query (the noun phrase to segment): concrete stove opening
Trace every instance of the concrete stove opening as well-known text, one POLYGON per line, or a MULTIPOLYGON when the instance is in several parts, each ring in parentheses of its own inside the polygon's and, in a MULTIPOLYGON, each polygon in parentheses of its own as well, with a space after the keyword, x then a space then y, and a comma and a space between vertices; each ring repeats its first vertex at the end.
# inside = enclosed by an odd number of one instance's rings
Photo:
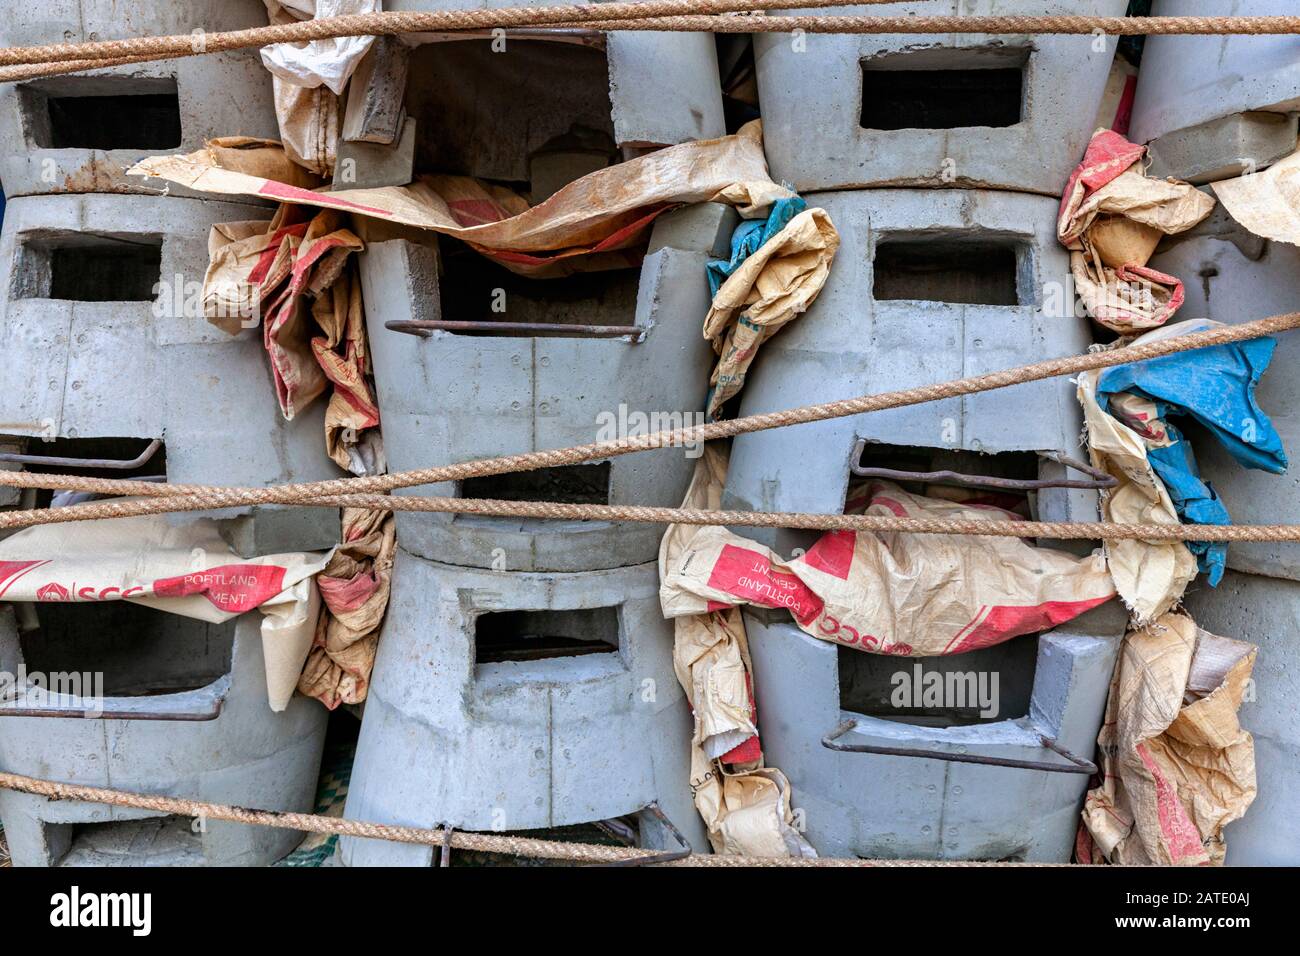
POLYGON ((25 235, 16 252, 16 261, 12 274, 10 294, 12 298, 34 298, 89 302, 154 301, 161 276, 162 237, 146 235, 110 235, 58 231, 25 235))
POLYGON ((142 697, 176 693, 205 687, 231 671, 236 619, 218 624, 187 618, 122 600, 109 600, 80 588, 78 581, 49 582, 48 597, 33 605, 37 628, 20 633, 20 645, 27 672, 47 674, 103 674, 103 693, 109 697, 142 697))
POLYGON ((529 278, 516 274, 480 254, 458 240, 439 236, 441 268, 439 282, 442 319, 480 323, 476 328, 457 329, 453 334, 481 335, 544 336, 551 327, 579 336, 600 335, 592 327, 636 332, 636 309, 640 272, 635 268, 585 272, 561 278, 529 278), (490 328, 494 322, 536 324, 536 330, 490 328))
POLYGON ((417 122, 416 169, 421 173, 463 174, 511 186, 537 204, 574 179, 619 161, 609 91, 609 71, 603 36, 585 31, 570 31, 545 41, 507 36, 501 40, 469 39, 423 44, 412 51, 408 65, 405 109, 417 122))
POLYGON ((1004 128, 1016 125, 1024 119, 1025 79, 1030 61, 1029 49, 989 48, 967 49, 946 48, 887 54, 862 60, 861 128, 876 131, 923 129, 1004 128))
POLYGON ((873 298, 877 301, 909 300, 975 305, 1012 306, 1033 303, 1029 264, 1030 251, 1025 243, 1011 237, 992 235, 959 236, 952 234, 887 234, 877 241, 873 263, 873 298))
POLYGON ((530 662, 595 655, 617 655, 619 651, 619 627, 617 606, 590 609, 501 611, 481 614, 475 621, 475 665, 530 662))
POLYGON ((979 506, 1000 508, 1028 518, 1032 510, 1034 491, 1017 488, 1000 488, 993 484, 980 484, 934 474, 940 472, 950 472, 973 479, 1009 480, 1018 482, 1038 480, 1041 460, 1035 452, 1008 452, 988 454, 958 449, 895 445, 868 441, 863 444, 860 460, 852 463, 852 471, 845 504, 846 513, 859 512, 865 503, 859 482, 875 478, 893 482, 915 494, 966 502, 979 506), (873 469, 888 469, 896 474, 858 474, 873 469))
MULTIPOLYGON (((1037 635, 1024 635, 995 646, 966 653, 939 657, 913 658, 874 654, 839 645, 838 668, 841 710, 928 727, 945 727, 1012 719, 1027 715, 1037 661, 1037 635)), ((1009 452, 987 455, 965 450, 864 442, 859 460, 853 462, 844 511, 860 514, 866 504, 864 481, 888 480, 915 494, 1007 510, 1025 518, 1032 513, 1034 492, 965 483, 965 478, 1037 481, 1040 457, 1032 452, 1009 452), (888 469, 896 474, 873 474, 875 469, 888 469), (942 476, 937 472, 951 472, 960 477, 942 476)))
POLYGON ((837 648, 840 710, 857 714, 927 727, 945 727, 987 723, 1024 717, 1028 714, 1037 662, 1037 635, 1022 635, 998 645, 966 653, 939 657, 911 658, 874 654, 841 645, 837 648))
POLYGON ((587 504, 609 504, 611 462, 602 462, 540 469, 467 479, 459 483, 459 496, 465 498, 483 498, 513 501, 533 501, 587 504))
POLYGON ((198 866, 204 863, 202 833, 191 818, 169 815, 143 819, 47 826, 47 838, 53 846, 64 839, 68 848, 55 865, 66 867, 139 866, 144 859, 152 866, 198 866))
POLYGON ((31 146, 42 149, 80 148, 102 150, 125 149, 141 150, 174 149, 182 144, 182 128, 176 79, 121 76, 67 76, 44 79, 19 86, 20 107, 27 139, 31 146))

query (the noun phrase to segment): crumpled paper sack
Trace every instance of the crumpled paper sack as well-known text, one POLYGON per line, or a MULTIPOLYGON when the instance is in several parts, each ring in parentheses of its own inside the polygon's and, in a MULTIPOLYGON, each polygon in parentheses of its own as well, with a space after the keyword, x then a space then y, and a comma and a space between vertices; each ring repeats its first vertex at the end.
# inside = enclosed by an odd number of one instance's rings
POLYGON ((655 217, 683 203, 720 202, 736 206, 744 218, 763 216, 774 201, 794 195, 771 180, 763 151, 761 123, 753 120, 734 135, 671 146, 591 173, 569 184, 535 207, 511 190, 466 176, 426 175, 410 185, 320 192, 215 163, 211 151, 149 157, 134 165, 127 173, 161 178, 209 194, 255 196, 378 219, 454 236, 516 273, 539 278, 629 265, 628 251, 642 247, 655 217))
POLYGON ((1300 150, 1263 171, 1241 176, 1211 184, 1213 190, 1232 218, 1251 232, 1266 239, 1300 245, 1300 150))
POLYGON ((711 377, 707 417, 713 421, 724 403, 743 388, 747 372, 760 346, 777 331, 810 307, 826 282, 840 239, 825 209, 816 208, 802 210, 742 262, 717 289, 704 324, 704 333, 720 357, 711 377))
POLYGON ((1208 634, 1184 614, 1168 613, 1151 625, 1127 634, 1113 681, 1098 744, 1102 757, 1103 783, 1086 796, 1078 852, 1080 861, 1134 865, 1222 865, 1226 849, 1222 828, 1245 813, 1257 793, 1253 737, 1239 725, 1238 715, 1257 654, 1253 644, 1208 634))
MULTIPOLYGON (((1117 486, 1100 491, 1101 514, 1104 521, 1129 524, 1181 525, 1176 508, 1163 482, 1157 476, 1148 459, 1146 440, 1138 433, 1101 409, 1096 397, 1098 369, 1082 373, 1077 380, 1077 394, 1083 410, 1091 464, 1117 479, 1117 486)), ((1150 622, 1175 606, 1197 573, 1197 559, 1190 549, 1181 541, 1149 541, 1118 539, 1104 543, 1108 566, 1116 589, 1138 624, 1150 622)))
POLYGON ((311 209, 285 204, 272 220, 217 224, 209 233, 209 265, 204 279, 203 302, 207 321, 234 335, 245 325, 260 322, 282 416, 289 421, 324 393, 330 392, 325 419, 325 450, 340 467, 360 476, 384 473, 387 467, 379 425, 379 410, 370 383, 371 370, 360 283, 353 254, 362 248, 362 241, 344 225, 347 218, 326 209, 311 216, 311 209))
MULTIPOLYGON (((789 610, 795 622, 811 636, 867 651, 905 656, 932 656, 967 652, 1054 627, 1110 599, 1116 591, 1101 554, 1085 557, 1031 545, 1015 537, 834 531, 825 533, 804 555, 786 563, 768 548, 719 526, 698 527, 661 568, 661 604, 667 617, 701 613, 742 604, 789 610)), ((866 515, 988 521, 1020 521, 1020 516, 1002 509, 912 494, 889 482, 874 480, 851 487, 848 498, 866 515)))
POLYGON ((1089 144, 1083 161, 1072 173, 1063 193, 1058 218, 1058 239, 1071 253, 1071 269, 1078 293, 1091 317, 1120 334, 1157 327, 1170 319, 1185 299, 1181 280, 1146 267, 1161 237, 1189 230, 1211 213, 1215 201, 1189 184, 1172 179, 1160 180, 1146 176, 1141 164, 1147 150, 1110 130, 1097 130, 1089 144))
MULTIPOLYGON (((273 93, 281 139, 290 157, 302 167, 322 176, 332 175, 341 125, 342 96, 350 78, 374 41, 371 35, 320 39, 301 43, 280 43, 261 48, 261 60, 273 77, 273 93)), ((382 0, 264 0, 270 24, 277 25, 336 16, 380 12, 382 0)))
POLYGON ((331 559, 331 552, 280 554, 244 559, 230 550, 212 519, 198 518, 177 525, 160 515, 35 526, 0 540, 0 594, 6 602, 72 602, 124 600, 166 612, 217 624, 258 608, 263 614, 261 629, 269 701, 272 710, 283 711, 292 696, 312 644, 321 602, 314 578, 331 559))
POLYGON ((366 699, 378 644, 380 629, 389 599, 395 548, 395 515, 391 512, 344 508, 342 516, 342 542, 334 551, 316 579, 326 611, 318 620, 314 639, 297 685, 300 693, 320 700, 332 711, 341 704, 359 704, 366 699))
MULTIPOLYGON (((736 607, 712 613, 674 615, 665 610, 665 616, 675 617, 674 668, 695 716, 691 750, 691 788, 697 808, 705 823, 711 844, 717 853, 763 857, 816 857, 816 853, 794 826, 790 783, 781 771, 765 766, 758 742, 752 686, 752 668, 742 616, 736 607)), ((728 457, 715 442, 705 447, 682 507, 718 510, 728 457)), ((662 541, 659 556, 661 582, 667 567, 675 565, 701 527, 670 524, 662 541)))
MULTIPOLYGON (((1288 464, 1280 436, 1255 399, 1255 386, 1269 363, 1275 342, 1268 338, 1245 343, 1233 343, 1081 374, 1077 380, 1077 395, 1083 408, 1088 449, 1093 465, 1117 479, 1117 486, 1101 491, 1102 519, 1118 523, 1170 525, 1231 522, 1226 509, 1199 475, 1189 440, 1170 419, 1190 418, 1201 425, 1203 434, 1223 445, 1240 465, 1281 473, 1288 464), (1247 420, 1254 425, 1248 434, 1238 426, 1247 420)), ((1111 540, 1104 544, 1115 586, 1139 625, 1149 622, 1176 606, 1200 567, 1216 585, 1228 553, 1226 546, 1174 541, 1111 540)), ((1220 323, 1194 318, 1153 330, 1133 340, 1133 344, 1145 344, 1217 327, 1220 323)))

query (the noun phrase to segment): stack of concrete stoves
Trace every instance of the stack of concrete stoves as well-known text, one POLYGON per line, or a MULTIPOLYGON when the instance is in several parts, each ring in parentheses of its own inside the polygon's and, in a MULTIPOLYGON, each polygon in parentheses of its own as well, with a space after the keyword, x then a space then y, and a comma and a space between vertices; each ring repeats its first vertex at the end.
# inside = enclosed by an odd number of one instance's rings
MULTIPOLYGON (((164 195, 122 175, 133 162, 152 153, 193 150, 218 135, 277 136, 270 80, 254 51, 190 58, 0 86, 0 173, 8 200, 0 246, 3 287, 0 435, 6 467, 108 477, 166 476, 167 481, 256 485, 334 477, 339 473, 325 454, 321 406, 289 424, 281 420, 259 331, 251 326, 233 339, 204 321, 198 292, 207 266, 207 234, 215 222, 270 218, 269 207, 204 199, 174 188, 164 195)), ((8 673, 101 672, 107 697, 98 720, 70 707, 39 717, 0 712, 0 768, 49 779, 288 810, 312 807, 327 712, 317 703, 297 696, 283 713, 268 708, 258 612, 215 626, 122 601, 6 606, 0 619, 0 669, 8 673)), ((0 814, 15 864, 266 864, 290 851, 301 834, 212 821, 201 827, 153 813, 0 792, 0 814)), ((9 12, 0 28, 4 45, 243 28, 266 23, 259 0, 190 2, 59 0, 9 12)), ((328 548, 339 541, 337 512, 244 509, 220 513, 223 534, 236 552, 245 555, 328 548)), ((48 505, 48 495, 7 494, 5 507, 48 505)))
MULTIPOLYGON (((661 527, 400 513, 393 590, 366 705, 347 806, 349 818, 488 831, 546 828, 636 815, 640 845, 653 848, 708 847, 688 786, 691 719, 671 664, 672 628, 659 612, 656 556, 661 527)), ((704 263, 724 251, 736 217, 727 207, 704 205, 671 212, 657 222, 642 266, 540 280, 515 275, 454 240, 373 237, 361 259, 361 274, 386 448, 393 471, 566 446, 636 431, 644 413, 701 413, 713 356, 699 325, 709 306, 704 263)), ((409 53, 404 110, 416 126, 415 161, 424 168, 514 183, 538 202, 569 181, 645 150, 725 133, 713 41, 709 35, 597 34, 570 32, 450 41, 432 37, 409 53)), ((679 503, 694 464, 678 447, 588 464, 425 487, 411 492, 480 498, 670 505, 679 503)), ((350 865, 431 863, 430 847, 344 839, 341 858, 350 865)))
MULTIPOLYGON (((1133 113, 1132 140, 1150 144, 1153 175, 1171 175, 1199 184, 1260 172, 1297 150, 1297 114, 1300 110, 1300 67, 1294 38, 1236 37, 1152 37, 1146 42, 1133 113)), ((1242 725, 1254 735, 1258 794, 1247 816, 1227 827, 1228 863, 1246 865, 1295 864, 1300 835, 1300 680, 1294 662, 1300 647, 1296 621, 1300 610, 1300 544, 1232 544, 1226 573, 1217 590, 1202 586, 1188 593, 1187 605, 1199 624, 1211 631, 1259 644, 1253 693, 1241 709, 1242 725)), ((1187 294, 1181 314, 1233 324, 1294 311, 1300 301, 1300 249, 1258 237, 1236 223, 1221 205, 1203 224, 1159 249, 1151 265, 1183 280, 1187 294)), ((1240 469, 1213 440, 1196 445, 1202 471, 1222 497, 1235 522, 1267 524, 1300 522, 1300 489, 1296 478, 1240 469)), ((1292 455, 1300 444, 1300 341, 1289 334, 1280 337, 1273 362, 1257 394, 1292 455)), ((1152 14, 1280 15, 1296 12, 1286 0, 1241 0, 1207 4, 1172 0, 1156 0, 1152 14)))
MULTIPOLYGON (((742 396, 739 412, 749 414, 961 377, 1085 351, 1092 341, 1089 322, 1074 315, 1067 256, 1054 237, 1059 192, 1087 144, 1115 50, 1115 42, 1092 37, 770 36, 755 37, 759 92, 771 172, 829 211, 842 239, 831 276, 813 308, 763 346, 742 396)), ((900 711, 890 706, 891 674, 913 665, 807 637, 783 612, 746 611, 765 753, 790 777, 810 842, 824 855, 906 858, 1068 860, 1088 775, 1040 743, 1044 735, 1075 754, 1092 755, 1125 616, 1114 601, 1047 634, 1025 636, 982 651, 921 662, 927 670, 999 673, 1001 703, 997 719, 981 721, 945 710, 900 711), (917 751, 934 757, 880 755, 878 747, 917 751), (967 761, 1027 763, 1032 769, 967 761)), ((1080 459, 1080 415, 1070 382, 1058 379, 908 409, 741 436, 735 440, 723 507, 776 511, 842 513, 852 470, 864 466, 1052 481, 1066 476, 1060 455, 1080 459)), ((948 1, 873 7, 882 14, 1125 13, 1126 0, 1076 3, 948 1)), ((1030 508, 1047 520, 1097 520, 1096 493, 1047 486, 1030 495, 1030 508)), ((776 532, 764 540, 785 555, 813 540, 806 533, 776 532)))

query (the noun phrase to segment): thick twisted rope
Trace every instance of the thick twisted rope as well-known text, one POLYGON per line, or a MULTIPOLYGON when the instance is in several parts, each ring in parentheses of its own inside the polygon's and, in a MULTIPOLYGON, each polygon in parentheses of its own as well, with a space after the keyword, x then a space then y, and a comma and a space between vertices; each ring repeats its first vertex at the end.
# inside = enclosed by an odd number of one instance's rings
MULTIPOLYGON (((449 838, 445 828, 425 828, 380 824, 312 814, 262 810, 162 796, 56 782, 8 773, 0 773, 0 787, 55 800, 73 800, 107 804, 170 814, 319 833, 442 847, 449 838)), ((596 864, 624 863, 645 858, 650 851, 632 848, 536 839, 499 834, 473 833, 453 830, 449 837, 452 848, 507 855, 596 864)), ((868 860, 836 858, 797 859, 718 855, 696 855, 656 865, 705 867, 866 866, 901 867, 951 866, 1068 865, 1064 864, 1017 864, 953 861, 868 860)))
MULTIPOLYGON (((596 505, 439 497, 397 497, 382 495, 340 495, 304 500, 298 506, 339 508, 344 507, 400 512, 466 514, 497 517, 714 526, 736 526, 812 530, 849 530, 881 533, 944 534, 1065 540, 1108 540, 1274 542, 1300 540, 1300 525, 1175 525, 942 518, 902 518, 880 515, 855 515, 789 512, 726 511, 631 505, 596 505)), ((46 509, 40 513, 57 516, 62 509, 46 509)))
MULTIPOLYGON (((439 497, 402 497, 356 494, 318 497, 297 502, 297 506, 338 508, 345 507, 398 512, 466 514, 515 518, 752 527, 812 530, 849 530, 880 533, 947 534, 1063 540, 1103 540, 1276 542, 1300 540, 1300 525, 1176 525, 1075 522, 1012 521, 948 518, 902 518, 878 515, 854 515, 790 512, 727 511, 632 505, 596 505, 439 497)), ((79 520, 139 516, 138 502, 103 502, 107 514, 97 512, 79 520)), ((31 516, 22 526, 63 523, 62 508, 13 513, 31 516)))
POLYGON ((632 31, 743 33, 794 32, 831 34, 1136 35, 1291 35, 1300 33, 1300 16, 1222 16, 1116 17, 1069 15, 1011 16, 879 16, 845 15, 753 16, 742 12, 889 3, 896 0, 859 0, 855 5, 823 0, 652 0, 640 3, 610 3, 548 7, 361 14, 230 31, 0 49, 0 82, 292 42, 347 36, 446 33, 527 27, 584 28, 605 31, 632 31))
MULTIPOLYGON (((417 485, 582 463, 657 448, 687 445, 752 432, 890 409, 972 394, 1053 377, 1158 358, 1185 351, 1251 339, 1300 327, 1300 313, 1290 313, 1238 325, 1228 325, 1172 338, 1039 362, 973 377, 626 438, 383 475, 254 488, 159 483, 0 471, 0 485, 140 496, 137 500, 93 502, 55 509, 0 512, 0 529, 74 521, 238 507, 258 504, 337 505, 341 496, 373 495, 360 506, 389 509, 458 511, 523 516, 717 524, 723 514, 737 517, 735 524, 820 528, 839 527, 900 531, 923 530, 914 518, 889 528, 871 523, 887 520, 879 517, 705 512, 676 509, 427 498, 427 504, 400 503, 384 493, 417 485)), ((1019 536, 1053 537, 1053 533, 1094 539, 1107 535, 1152 540, 1292 540, 1300 536, 1292 526, 1172 527, 1145 525, 1015 523, 1019 536)), ((969 530, 960 521, 924 522, 924 533, 1006 534, 977 521, 969 530)))
MULTIPOLYGON (((597 14, 588 5, 410 13, 392 12, 333 18, 222 33, 106 41, 0 50, 0 63, 14 62, 22 65, 0 66, 0 83, 242 49, 264 45, 247 39, 252 31, 275 30, 278 35, 302 33, 306 39, 340 35, 380 35, 386 33, 428 32, 449 33, 530 27, 613 31, 625 28, 643 30, 682 30, 682 14, 700 22, 702 31, 727 32, 725 23, 714 27, 701 21, 715 19, 704 15, 759 11, 776 8, 789 9, 815 8, 833 5, 831 0, 651 0, 647 2, 602 4, 597 14), (113 49, 103 50, 103 43, 139 43, 150 40, 159 41, 148 51, 113 55, 113 49), (74 51, 71 59, 47 59, 44 52, 57 47, 74 51), (553 20, 554 16, 574 11, 593 19, 553 20), (359 22, 373 29, 339 34, 332 31, 353 29, 359 22), (35 49, 43 52, 25 60, 35 49), (84 58, 75 58, 79 52, 89 54, 84 58), (390 24, 392 29, 380 29, 382 24, 390 24), (464 26, 446 26, 464 21, 464 26)), ((897 0, 858 0, 862 6, 890 3, 897 0)))
MULTIPOLYGON (((315 19, 229 31, 140 37, 0 49, 0 66, 117 59, 144 56, 153 57, 201 55, 285 43, 354 36, 429 33, 554 26, 575 27, 592 22, 621 23, 649 19, 664 21, 654 29, 669 29, 668 22, 678 17, 762 10, 823 8, 836 5, 834 0, 646 0, 631 2, 408 12, 390 11, 315 19)), ((857 0, 860 5, 886 4, 896 0, 857 0)))

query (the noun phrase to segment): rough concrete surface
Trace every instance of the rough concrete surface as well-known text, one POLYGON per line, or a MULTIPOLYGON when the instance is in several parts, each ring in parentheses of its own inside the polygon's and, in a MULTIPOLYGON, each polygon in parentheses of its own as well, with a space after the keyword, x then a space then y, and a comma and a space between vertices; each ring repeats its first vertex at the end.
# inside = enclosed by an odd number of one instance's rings
MULTIPOLYGON (((766 152, 774 177, 804 192, 878 186, 970 187, 1034 192, 1055 197, 1088 142, 1115 50, 1115 40, 1081 36, 789 35, 773 33, 754 36, 766 152)), ((870 15, 1124 14, 1128 0, 1051 0, 924 0, 872 6, 870 15)), ((820 12, 862 13, 853 7, 820 12)))

